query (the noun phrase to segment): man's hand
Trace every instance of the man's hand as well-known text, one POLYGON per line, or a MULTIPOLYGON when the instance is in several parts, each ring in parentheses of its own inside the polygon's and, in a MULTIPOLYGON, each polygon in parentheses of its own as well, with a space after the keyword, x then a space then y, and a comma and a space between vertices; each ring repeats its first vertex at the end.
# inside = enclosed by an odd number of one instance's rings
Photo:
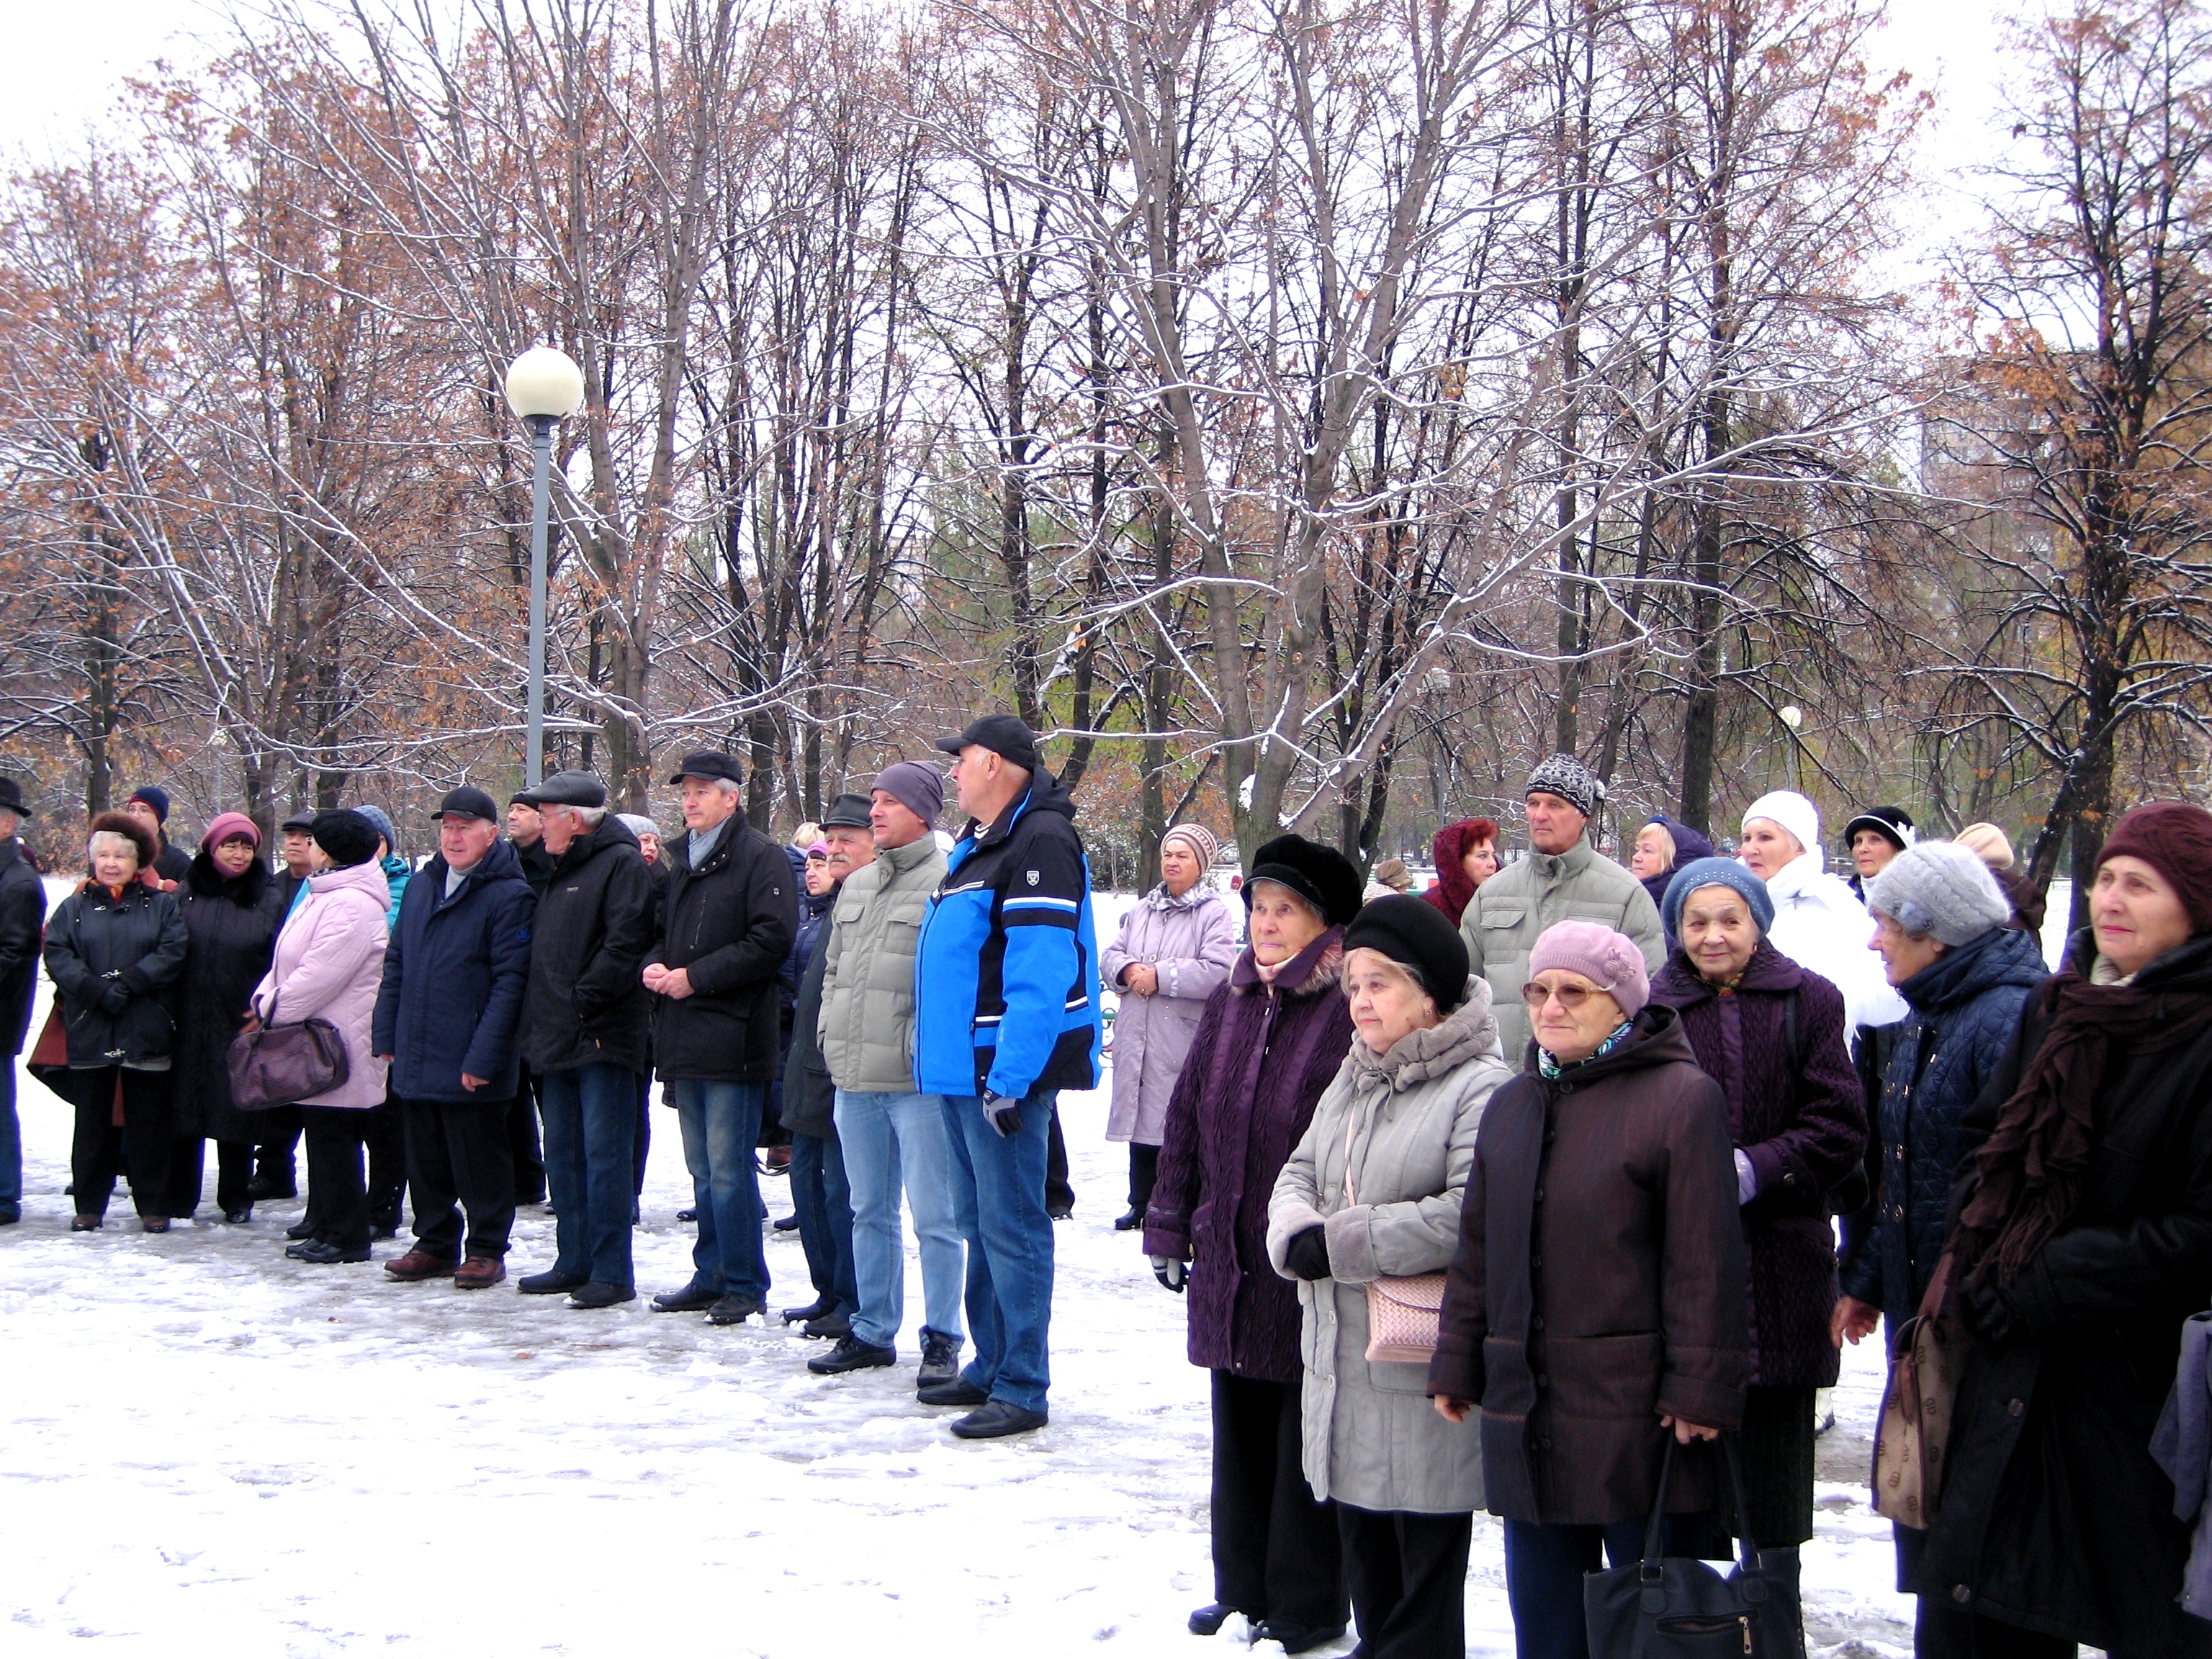
POLYGON ((374 1054, 371 1059, 391 1063, 396 1060, 396 1054, 374 1054))
POLYGON ((643 967, 641 977, 644 986, 649 992, 659 993, 664 981, 670 971, 665 965, 658 963, 648 963, 643 967))
POLYGON ((660 994, 674 1000, 682 1000, 693 994, 693 988, 686 968, 665 969, 658 988, 660 994))
POLYGON ((1456 1425, 1465 1422, 1473 1407, 1471 1402, 1445 1395, 1432 1396, 1434 1405, 1438 1413, 1449 1422, 1456 1425))
POLYGON ((1020 1102, 986 1091, 981 1097, 981 1109, 988 1123, 1002 1138, 1008 1138, 1018 1133, 1021 1126, 1020 1102))
POLYGON ((1847 1340, 1855 1346, 1874 1332, 1880 1321, 1880 1310, 1851 1296, 1845 1295, 1839 1297, 1832 1313, 1831 1333, 1832 1345, 1840 1349, 1847 1340))
POLYGON ((1158 979, 1157 969, 1152 964, 1139 963, 1131 964, 1125 969, 1122 975, 1123 988, 1141 998, 1148 998, 1158 993, 1158 979))
POLYGON ((460 1078, 464 1089, 472 1092, 485 1085, 488 1079, 463 1073, 460 1078))
POLYGON ((1662 1425, 1673 1430, 1678 1443, 1687 1446, 1694 1441, 1711 1441, 1718 1438, 1721 1432, 1719 1429, 1695 1424, 1666 1413, 1661 1413, 1662 1425))

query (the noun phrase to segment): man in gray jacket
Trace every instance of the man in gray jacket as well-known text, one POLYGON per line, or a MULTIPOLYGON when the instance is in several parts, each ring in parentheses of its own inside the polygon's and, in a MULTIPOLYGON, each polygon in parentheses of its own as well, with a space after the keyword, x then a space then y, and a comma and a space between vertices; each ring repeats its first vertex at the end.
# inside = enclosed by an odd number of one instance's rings
POLYGON ((1664 935, 1656 906, 1642 884, 1626 868, 1599 855, 1586 840, 1585 826, 1606 793, 1602 781, 1568 754, 1554 754, 1534 769, 1524 792, 1531 851, 1485 882, 1468 906, 1461 926, 1474 972, 1489 981, 1506 1061, 1519 1069, 1533 1033, 1522 994, 1531 951, 1540 935, 1557 922, 1568 920, 1598 921, 1636 942, 1653 973, 1666 959, 1664 935))
POLYGON ((810 1370, 826 1375, 893 1364, 902 1315, 904 1265, 900 1218, 902 1180, 920 1243, 925 1303, 918 1389, 957 1380, 966 1261, 954 1202, 951 1146, 940 1098, 916 1091, 912 1058, 915 1012, 915 949, 924 914, 947 865, 933 830, 944 799, 941 776, 933 767, 902 761, 875 778, 869 816, 877 858, 846 880, 831 914, 818 1031, 822 1052, 836 1086, 835 1122, 850 1189, 857 1311, 830 1354, 808 1361, 810 1370))

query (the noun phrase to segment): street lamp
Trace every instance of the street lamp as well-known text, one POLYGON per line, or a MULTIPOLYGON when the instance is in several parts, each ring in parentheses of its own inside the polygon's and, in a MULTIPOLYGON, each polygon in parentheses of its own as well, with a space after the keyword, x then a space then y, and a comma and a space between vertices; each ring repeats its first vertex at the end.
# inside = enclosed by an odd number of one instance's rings
POLYGON ((514 413, 523 420, 531 434, 533 459, 532 553, 528 648, 529 681, 526 727, 526 787, 534 787, 543 781, 545 640, 550 477, 552 432, 556 422, 575 412, 583 402, 585 388, 580 368, 565 352, 538 345, 524 351, 510 366, 504 380, 504 392, 514 413))
POLYGON ((1790 734, 1791 744, 1790 750, 1792 787, 1802 792, 1801 739, 1799 734, 1804 718, 1802 709, 1795 704, 1783 706, 1778 712, 1778 717, 1790 734))

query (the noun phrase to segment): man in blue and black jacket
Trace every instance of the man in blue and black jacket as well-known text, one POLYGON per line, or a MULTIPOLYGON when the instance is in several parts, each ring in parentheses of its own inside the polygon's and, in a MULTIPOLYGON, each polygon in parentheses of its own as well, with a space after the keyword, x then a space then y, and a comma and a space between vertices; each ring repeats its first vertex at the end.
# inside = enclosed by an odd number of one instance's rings
POLYGON ((936 746, 957 757, 951 775, 970 822, 948 857, 947 872, 927 908, 916 953, 915 1086, 943 1097, 954 1150, 955 1206, 968 1247, 966 1308, 976 1357, 957 1379, 920 1391, 925 1403, 975 1407, 951 1427, 963 1438, 988 1438, 1033 1430, 1047 1423, 1048 1341, 1054 1267, 1053 1227, 1044 1199, 1048 1138, 1058 1091, 1096 1087, 1103 1027, 1088 869, 1070 795, 1039 763, 1034 734, 1018 718, 987 715, 936 746))

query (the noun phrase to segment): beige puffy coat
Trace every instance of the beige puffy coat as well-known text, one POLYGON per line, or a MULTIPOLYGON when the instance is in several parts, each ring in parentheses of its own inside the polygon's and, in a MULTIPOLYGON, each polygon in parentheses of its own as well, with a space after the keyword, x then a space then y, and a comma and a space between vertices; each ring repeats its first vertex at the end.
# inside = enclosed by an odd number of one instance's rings
POLYGON ((916 1087, 913 1066, 916 949, 927 902, 945 872, 946 858, 932 833, 885 852, 844 881, 832 908, 817 1033, 823 1060, 837 1088, 849 1091, 911 1093, 916 1087))

